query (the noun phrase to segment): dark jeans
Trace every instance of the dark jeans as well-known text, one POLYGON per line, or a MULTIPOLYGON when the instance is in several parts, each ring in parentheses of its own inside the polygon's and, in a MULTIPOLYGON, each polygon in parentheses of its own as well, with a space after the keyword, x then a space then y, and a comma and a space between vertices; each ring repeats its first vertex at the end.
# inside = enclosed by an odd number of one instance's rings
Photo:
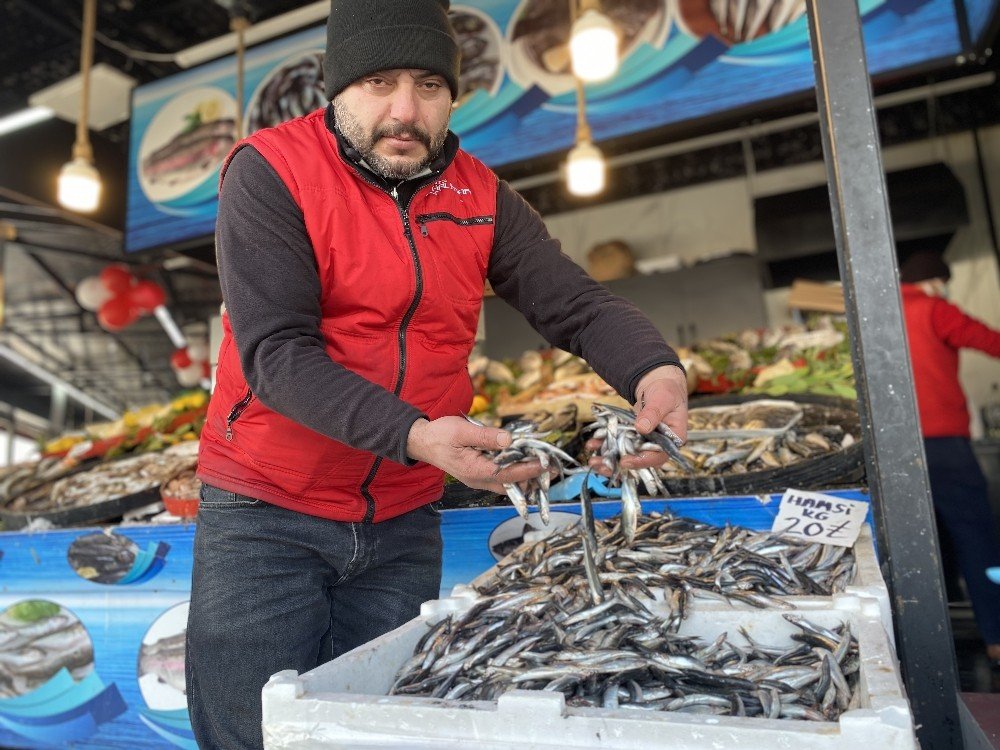
POLYGON ((952 550, 967 587, 980 633, 986 644, 1000 644, 1000 586, 989 581, 985 573, 987 568, 1000 565, 1000 550, 988 497, 987 483, 967 438, 928 438, 924 440, 931 489, 942 547, 952 550))
POLYGON ((251 498, 205 485, 198 514, 186 650, 187 701, 194 734, 201 750, 245 750, 262 748, 261 691, 270 675, 289 668, 303 673, 417 617, 422 602, 439 597, 442 545, 439 512, 428 506, 377 524, 335 522, 287 510, 251 498))

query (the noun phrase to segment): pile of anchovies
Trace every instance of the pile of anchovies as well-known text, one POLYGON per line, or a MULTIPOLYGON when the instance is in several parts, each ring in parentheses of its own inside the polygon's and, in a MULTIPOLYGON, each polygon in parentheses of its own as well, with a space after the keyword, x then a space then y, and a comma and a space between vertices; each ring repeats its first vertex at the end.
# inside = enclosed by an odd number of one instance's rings
MULTIPOLYGON (((550 515, 549 488, 554 474, 561 479, 574 470, 581 470, 580 464, 571 456, 547 439, 553 433, 549 431, 541 431, 537 423, 530 420, 517 420, 504 426, 511 435, 511 442, 504 450, 491 454, 498 473, 503 469, 519 462, 538 460, 543 470, 539 477, 523 483, 507 483, 503 485, 508 497, 521 517, 527 520, 529 504, 537 506, 542 523, 548 526, 550 515)), ((482 425, 476 421, 467 417, 471 423, 482 425)))
POLYGON ((634 536, 637 521, 641 511, 638 489, 640 481, 649 495, 663 497, 669 495, 658 473, 651 468, 635 470, 622 469, 619 462, 623 456, 634 455, 648 450, 663 451, 670 460, 685 471, 693 471, 693 465, 680 453, 681 439, 665 424, 661 423, 647 435, 640 434, 636 427, 636 415, 633 411, 606 404, 593 404, 592 409, 595 419, 592 438, 603 441, 595 453, 611 473, 611 486, 622 486, 622 516, 624 532, 628 541, 634 536))
POLYGON ((579 531, 571 528, 524 547, 505 560, 468 611, 439 620, 420 640, 412 657, 402 666, 389 694, 424 695, 453 700, 492 700, 514 688, 561 691, 570 705, 622 709, 646 709, 758 717, 833 721, 845 710, 858 706, 857 675, 860 663, 857 643, 847 624, 829 630, 790 613, 783 616, 798 628, 789 646, 759 644, 741 627, 742 646, 723 633, 710 644, 678 633, 691 594, 708 595, 761 607, 793 608, 776 595, 825 594, 840 590, 853 577, 854 561, 851 551, 818 544, 802 544, 734 526, 719 527, 666 514, 639 517, 633 545, 627 544, 621 521, 597 522, 597 581, 587 580, 579 531))

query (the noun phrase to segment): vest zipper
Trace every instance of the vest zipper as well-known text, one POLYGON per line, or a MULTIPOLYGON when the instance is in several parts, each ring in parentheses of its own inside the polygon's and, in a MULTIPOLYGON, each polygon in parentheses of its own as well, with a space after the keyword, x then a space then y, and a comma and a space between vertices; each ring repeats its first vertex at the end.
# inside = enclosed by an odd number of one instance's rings
POLYGON ((248 388, 246 395, 238 402, 233 407, 227 417, 226 424, 226 431, 225 436, 227 441, 232 441, 233 437, 233 424, 249 406, 253 398, 253 392, 248 388))
MULTIPOLYGON (((402 390, 406 367, 406 334, 408 326, 414 315, 422 297, 423 285, 422 268, 410 226, 409 207, 423 185, 414 190, 405 206, 400 204, 397 186, 388 191, 399 210, 405 236, 409 246, 416 276, 416 284, 414 296, 401 321, 398 333, 398 342, 400 358, 396 384, 393 390, 394 395, 399 396, 402 390)), ((378 455, 360 487, 360 491, 366 502, 366 512, 362 523, 372 523, 375 512, 375 501, 370 492, 370 487, 384 458, 378 455)), ((385 189, 367 179, 360 171, 356 170, 364 181, 384 191, 385 189)))
POLYGON ((428 235, 427 223, 434 221, 449 221, 461 226, 490 225, 494 224, 494 217, 488 215, 462 218, 446 212, 436 212, 438 213, 423 214, 416 216, 416 222, 420 228, 422 236, 427 237, 428 235))

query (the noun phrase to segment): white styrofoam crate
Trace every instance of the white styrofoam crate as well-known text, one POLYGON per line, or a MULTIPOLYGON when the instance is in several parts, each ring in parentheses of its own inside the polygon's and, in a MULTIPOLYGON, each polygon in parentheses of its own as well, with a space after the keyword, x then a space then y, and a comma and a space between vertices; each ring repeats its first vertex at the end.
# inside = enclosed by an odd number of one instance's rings
MULTIPOLYGON (((879 617, 894 648, 894 640, 890 596, 876 556, 871 529, 865 524, 853 548, 856 561, 855 577, 842 592, 835 593, 832 597, 816 596, 779 596, 775 597, 799 610, 812 610, 829 608, 832 602, 848 597, 874 599, 878 604, 879 617)), ((692 610, 704 609, 715 610, 735 607, 743 609, 753 606, 737 602, 731 606, 717 599, 709 598, 700 598, 696 594, 689 599, 692 610)))
MULTIPOLYGON (((836 750, 869 747, 884 750, 916 750, 911 713, 902 688, 895 657, 884 630, 877 601, 855 596, 835 599, 827 609, 808 612, 807 619, 830 628, 846 620, 859 641, 861 708, 845 712, 836 723, 698 715, 665 712, 568 707, 561 692, 513 690, 495 701, 448 701, 431 698, 386 695, 400 666, 410 657, 416 644, 427 629, 449 613, 465 611, 476 597, 469 589, 455 596, 426 603, 419 618, 302 676, 290 670, 273 676, 263 690, 263 731, 266 750, 316 750, 332 748, 354 748, 520 750, 570 748, 713 750, 776 748, 792 750, 836 750)), ((744 626, 755 639, 777 645, 797 630, 776 611, 732 609, 691 611, 680 631, 712 640, 725 630, 739 643, 738 628, 744 626)))
MULTIPOLYGON (((879 616, 893 647, 895 647, 890 596, 876 556, 871 528, 865 523, 853 548, 856 561, 856 571, 854 579, 840 592, 831 597, 817 596, 797 596, 777 597, 796 609, 809 610, 824 609, 833 606, 834 601, 849 597, 874 599, 878 602, 879 616)), ((729 604, 716 598, 699 597, 696 592, 688 599, 691 611, 705 610, 716 611, 734 608, 741 610, 753 609, 752 605, 736 602, 729 604)), ((473 587, 485 586, 495 577, 497 570, 508 562, 509 556, 473 580, 469 585, 473 587)), ((519 549, 524 548, 543 536, 539 533, 519 549)), ((455 590, 464 590, 466 586, 460 585, 455 590)), ((517 554, 517 549, 511 555, 517 554)))

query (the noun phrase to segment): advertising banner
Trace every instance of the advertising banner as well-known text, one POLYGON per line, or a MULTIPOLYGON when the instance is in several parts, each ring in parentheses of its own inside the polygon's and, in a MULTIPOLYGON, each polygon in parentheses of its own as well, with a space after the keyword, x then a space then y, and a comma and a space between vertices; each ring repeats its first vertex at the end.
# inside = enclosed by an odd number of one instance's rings
MULTIPOLYGON (((746 0, 738 3, 709 0, 619 0, 606 8, 621 32, 621 68, 610 81, 587 86, 588 111, 595 139, 600 141, 736 111, 751 111, 762 103, 808 91, 815 85, 804 0, 746 0)), ((125 248, 131 252, 209 238, 214 229, 219 166, 236 141, 239 121, 245 133, 277 124, 325 105, 321 64, 326 30, 320 26, 250 50, 246 57, 245 106, 236 105, 236 63, 231 56, 136 89, 133 94, 125 248)), ((479 0, 452 4, 451 16, 462 50, 460 92, 450 124, 467 150, 494 168, 566 149, 573 145, 576 117, 575 83, 568 66, 569 6, 564 0, 479 0)), ((859 0, 869 66, 874 75, 931 64, 950 64, 964 50, 954 0, 859 0)), ((976 30, 985 26, 999 0, 967 0, 976 30)))

